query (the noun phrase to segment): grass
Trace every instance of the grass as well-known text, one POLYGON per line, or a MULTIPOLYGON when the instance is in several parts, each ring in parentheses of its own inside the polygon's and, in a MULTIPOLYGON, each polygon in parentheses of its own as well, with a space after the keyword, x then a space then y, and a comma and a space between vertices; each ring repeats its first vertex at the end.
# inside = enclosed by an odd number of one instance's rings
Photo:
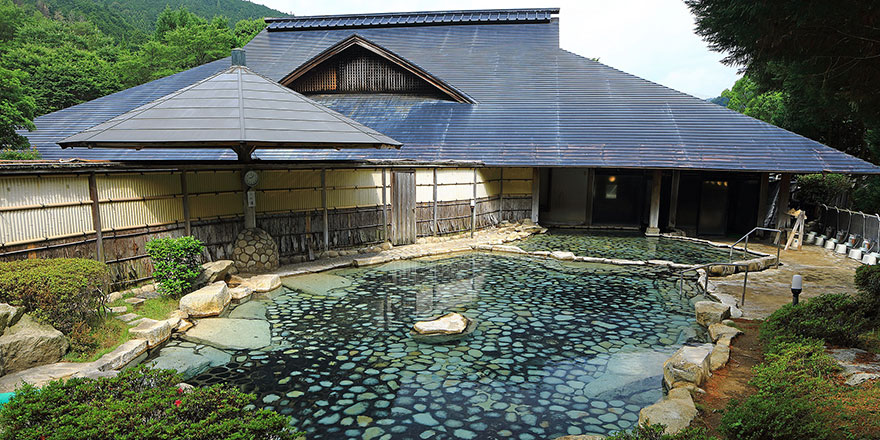
POLYGON ((874 353, 880 353, 880 327, 879 327, 867 332, 860 336, 860 341, 862 346, 865 350, 870 351, 874 353))
MULTIPOLYGON (((90 325, 91 329, 88 333, 88 338, 96 343, 94 348, 86 351, 69 351, 63 360, 71 362, 91 362, 110 352, 130 339, 128 324, 116 318, 111 313, 104 317, 97 317, 90 325)), ((126 313, 132 312, 144 317, 157 320, 166 319, 172 311, 177 309, 179 301, 173 298, 165 297, 159 297, 144 301, 141 305, 135 307, 121 299, 109 304, 109 307, 126 306, 126 313)))

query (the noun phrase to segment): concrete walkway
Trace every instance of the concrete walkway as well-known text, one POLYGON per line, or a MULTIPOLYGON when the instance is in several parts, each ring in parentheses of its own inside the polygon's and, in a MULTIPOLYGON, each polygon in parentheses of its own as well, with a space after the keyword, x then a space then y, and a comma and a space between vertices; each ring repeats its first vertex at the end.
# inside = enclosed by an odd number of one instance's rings
MULTIPOLYGON (((764 319, 780 307, 791 302, 790 284, 793 275, 800 274, 803 278, 803 291, 800 297, 801 301, 826 293, 855 293, 853 279, 856 269, 861 263, 818 246, 806 245, 799 250, 781 251, 780 259, 783 265, 778 269, 769 269, 762 272, 749 272, 745 301, 740 307, 746 319, 764 319)), ((732 295, 738 299, 742 297, 743 273, 710 280, 718 286, 717 292, 732 295)), ((776 255, 776 246, 750 242, 749 249, 776 255)), ((721 243, 732 244, 732 241, 720 241, 721 243)))

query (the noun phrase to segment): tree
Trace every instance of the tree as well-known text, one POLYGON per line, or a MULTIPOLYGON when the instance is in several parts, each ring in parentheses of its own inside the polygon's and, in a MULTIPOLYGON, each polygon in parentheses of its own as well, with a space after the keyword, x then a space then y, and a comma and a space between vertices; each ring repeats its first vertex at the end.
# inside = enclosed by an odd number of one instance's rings
POLYGON ((240 20, 236 23, 233 31, 239 48, 245 45, 267 26, 267 23, 262 19, 257 18, 249 20, 247 19, 240 20))
POLYGON ((696 17, 697 31, 716 51, 727 53, 725 64, 740 66, 756 86, 754 93, 781 92, 787 115, 788 129, 846 152, 870 160, 878 159, 867 136, 869 130, 880 125, 880 64, 880 3, 854 0, 801 2, 794 0, 754 2, 735 0, 685 0, 696 17))
POLYGON ((751 117, 782 127, 786 127, 787 121, 785 102, 785 96, 783 92, 773 91, 761 92, 758 87, 747 75, 737 81, 731 89, 725 89, 720 96, 727 99, 726 107, 737 111, 751 117))
POLYGON ((32 91, 22 83, 27 74, 19 70, 11 70, 0 67, 0 149, 9 149, 20 150, 29 146, 27 138, 15 132, 22 129, 32 130, 35 128, 32 121, 35 115, 36 107, 35 101, 30 95, 32 91))

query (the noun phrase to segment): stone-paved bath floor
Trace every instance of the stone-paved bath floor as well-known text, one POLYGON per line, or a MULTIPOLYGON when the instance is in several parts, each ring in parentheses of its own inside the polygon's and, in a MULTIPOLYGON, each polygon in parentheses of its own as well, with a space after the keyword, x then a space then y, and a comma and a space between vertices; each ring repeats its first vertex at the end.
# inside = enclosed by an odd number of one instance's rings
POLYGON ((404 261, 364 268, 346 269, 285 279, 285 290, 267 305, 273 345, 272 349, 234 352, 230 364, 214 368, 190 381, 196 384, 228 382, 257 395, 257 405, 292 417, 292 426, 305 431, 310 439, 546 439, 568 434, 608 433, 635 426, 639 409, 660 399, 662 362, 679 346, 698 335, 689 298, 679 298, 671 274, 654 267, 627 268, 517 256, 472 253, 449 257, 404 261), (413 322, 455 310, 480 322, 476 331, 465 340, 439 345, 418 344, 407 334, 413 322))
POLYGON ((569 251, 580 256, 599 257, 613 259, 639 260, 643 261, 652 259, 672 261, 683 264, 699 264, 717 262, 728 262, 730 250, 701 243, 664 237, 647 237, 640 233, 632 232, 608 232, 555 229, 547 232, 509 243, 528 251, 569 251))

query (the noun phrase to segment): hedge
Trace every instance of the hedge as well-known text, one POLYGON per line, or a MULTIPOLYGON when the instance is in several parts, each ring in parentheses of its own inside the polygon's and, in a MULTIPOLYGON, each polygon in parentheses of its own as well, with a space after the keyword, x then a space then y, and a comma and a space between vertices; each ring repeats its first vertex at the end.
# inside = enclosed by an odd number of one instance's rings
POLYGON ((76 325, 88 321, 95 313, 104 300, 105 295, 110 283, 110 274, 107 266, 103 263, 93 260, 75 259, 31 259, 0 263, 0 301, 15 306, 23 306, 29 314, 39 321, 50 324, 65 334, 70 333, 76 325))
POLYGON ((153 276, 161 293, 171 296, 180 296, 191 291, 195 282, 202 270, 200 266, 201 255, 205 248, 202 242, 191 236, 186 236, 175 238, 171 237, 165 238, 153 239, 146 244, 146 250, 150 257, 153 265, 153 276))
POLYGON ((54 381, 40 389, 24 384, 9 402, 0 409, 0 440, 25 439, 54 439, 79 440, 103 438, 120 440, 161 439, 186 439, 190 440, 231 439, 286 440, 301 436, 288 427, 289 419, 272 411, 244 409, 254 400, 254 396, 225 385, 215 385, 186 391, 178 386, 181 378, 171 370, 153 370, 141 366, 118 373, 117 377, 93 379, 75 378, 64 381, 54 381))

